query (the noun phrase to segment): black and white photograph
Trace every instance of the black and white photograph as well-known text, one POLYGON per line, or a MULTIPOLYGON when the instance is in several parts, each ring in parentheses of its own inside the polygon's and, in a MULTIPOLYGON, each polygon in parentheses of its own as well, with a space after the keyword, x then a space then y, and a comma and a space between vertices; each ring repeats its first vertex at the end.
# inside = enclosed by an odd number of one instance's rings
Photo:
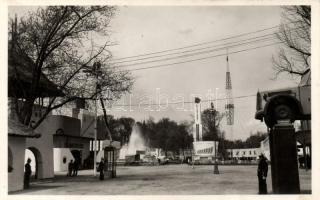
POLYGON ((3 24, 7 25, 1 35, 6 38, 1 46, 4 67, 2 74, 6 87, 2 86, 3 94, 3 125, 8 132, 2 134, 3 145, 2 158, 6 180, 1 186, 6 188, 5 196, 17 198, 47 195, 59 197, 100 195, 104 198, 125 195, 134 197, 138 195, 162 197, 166 195, 231 195, 234 199, 242 198, 234 195, 253 195, 260 196, 289 195, 295 199, 302 195, 307 199, 313 199, 317 193, 314 182, 318 173, 316 132, 311 131, 317 123, 315 102, 319 93, 314 87, 319 85, 318 57, 312 55, 319 46, 319 23, 315 22, 319 9, 319 1, 291 4, 256 4, 213 4, 174 4, 175 0, 170 4, 122 4, 102 2, 83 5, 6 4, 7 13, 3 24))

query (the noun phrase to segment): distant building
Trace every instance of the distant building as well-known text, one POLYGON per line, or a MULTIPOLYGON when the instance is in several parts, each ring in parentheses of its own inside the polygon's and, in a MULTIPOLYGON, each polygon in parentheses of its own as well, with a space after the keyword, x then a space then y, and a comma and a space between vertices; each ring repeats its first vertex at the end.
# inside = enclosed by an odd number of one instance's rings
POLYGON ((258 158, 261 152, 261 149, 259 148, 244 148, 240 149, 227 149, 227 150, 229 157, 233 159, 233 160, 246 161, 256 161, 258 158))

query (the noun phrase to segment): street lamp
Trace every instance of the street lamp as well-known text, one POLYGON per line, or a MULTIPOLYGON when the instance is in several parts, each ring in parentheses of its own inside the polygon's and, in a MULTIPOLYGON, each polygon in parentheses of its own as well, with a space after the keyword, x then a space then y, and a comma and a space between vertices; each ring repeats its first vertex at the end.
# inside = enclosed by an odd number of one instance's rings
POLYGON ((98 75, 102 72, 100 71, 101 65, 101 63, 99 62, 95 62, 92 67, 92 69, 89 69, 83 70, 83 72, 93 74, 95 78, 95 91, 96 97, 94 101, 95 101, 95 114, 94 121, 95 119, 94 136, 94 145, 91 146, 93 146, 94 156, 94 164, 93 175, 96 176, 96 169, 97 157, 96 153, 97 149, 96 150, 97 144, 97 109, 98 85, 98 75))
MULTIPOLYGON (((219 172, 217 160, 217 137, 214 142, 215 154, 214 170, 213 171, 214 174, 219 174, 219 172)), ((214 127, 215 129, 215 109, 213 104, 211 101, 211 110, 213 118, 214 127)), ((218 138, 218 133, 217 136, 218 138)))

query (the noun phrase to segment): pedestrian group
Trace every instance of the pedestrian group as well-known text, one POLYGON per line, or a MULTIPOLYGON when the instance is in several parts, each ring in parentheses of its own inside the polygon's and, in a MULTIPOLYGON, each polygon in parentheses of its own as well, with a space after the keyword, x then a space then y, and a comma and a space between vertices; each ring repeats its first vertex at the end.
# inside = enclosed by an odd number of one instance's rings
POLYGON ((72 158, 68 164, 68 171, 67 176, 77 176, 78 174, 79 166, 79 162, 77 160, 74 162, 73 162, 72 158))
MULTIPOLYGON (((259 157, 259 161, 258 166, 257 173, 259 185, 259 194, 267 194, 267 185, 266 180, 268 172, 268 165, 267 160, 263 154, 262 153, 259 157)), ((32 172, 30 162, 31 164, 31 159, 29 158, 28 157, 26 165, 25 163, 24 182, 24 188, 27 189, 30 187, 30 179, 32 172)), ((77 161, 73 162, 72 158, 68 164, 68 171, 67 176, 77 176, 79 167, 79 162, 77 161)), ((101 160, 98 166, 98 170, 100 174, 99 176, 99 180, 104 180, 104 169, 105 165, 104 160, 102 157, 101 160)), ((157 159, 160 164, 159 160, 161 159, 157 159)))

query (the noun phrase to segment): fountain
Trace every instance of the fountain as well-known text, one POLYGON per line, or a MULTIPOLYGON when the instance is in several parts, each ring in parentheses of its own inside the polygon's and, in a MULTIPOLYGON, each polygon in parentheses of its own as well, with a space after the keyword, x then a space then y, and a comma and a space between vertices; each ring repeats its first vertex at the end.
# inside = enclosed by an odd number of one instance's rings
POLYGON ((119 161, 123 161, 127 162, 127 160, 131 158, 131 159, 136 160, 137 157, 135 156, 139 155, 139 152, 144 152, 146 151, 146 147, 145 142, 141 135, 140 127, 136 124, 135 124, 132 129, 132 132, 130 136, 128 144, 123 145, 121 149, 120 150, 119 157, 119 161))

